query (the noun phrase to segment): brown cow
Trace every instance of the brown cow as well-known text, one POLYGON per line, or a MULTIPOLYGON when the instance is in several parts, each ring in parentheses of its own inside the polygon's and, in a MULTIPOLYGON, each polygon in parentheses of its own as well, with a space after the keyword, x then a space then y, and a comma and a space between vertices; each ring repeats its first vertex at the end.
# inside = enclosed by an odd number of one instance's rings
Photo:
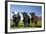
POLYGON ((34 14, 36 13, 30 13, 31 17, 31 23, 34 24, 32 23, 36 24, 36 28, 37 26, 38 17, 34 14))

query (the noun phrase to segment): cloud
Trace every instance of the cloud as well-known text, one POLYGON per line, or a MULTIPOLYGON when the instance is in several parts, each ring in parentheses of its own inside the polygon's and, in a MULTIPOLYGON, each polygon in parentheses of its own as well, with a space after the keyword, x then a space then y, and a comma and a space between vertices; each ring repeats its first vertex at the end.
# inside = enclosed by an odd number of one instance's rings
POLYGON ((19 12, 15 11, 13 12, 16 14, 19 12))

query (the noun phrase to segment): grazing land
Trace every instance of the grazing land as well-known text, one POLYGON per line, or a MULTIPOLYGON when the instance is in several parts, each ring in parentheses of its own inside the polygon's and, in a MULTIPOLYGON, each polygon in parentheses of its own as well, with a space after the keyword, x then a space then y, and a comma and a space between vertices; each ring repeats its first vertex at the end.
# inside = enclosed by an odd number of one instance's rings
MULTIPOLYGON (((32 24, 30 20, 30 24, 28 25, 31 25, 27 28, 41 28, 42 26, 42 21, 38 21, 37 23, 37 27, 35 27, 35 23, 32 24)), ((19 28, 25 28, 23 22, 24 21, 20 21, 18 27, 19 28)), ((11 27, 12 28, 16 28, 15 23, 11 21, 12 25, 10 23, 11 27)))

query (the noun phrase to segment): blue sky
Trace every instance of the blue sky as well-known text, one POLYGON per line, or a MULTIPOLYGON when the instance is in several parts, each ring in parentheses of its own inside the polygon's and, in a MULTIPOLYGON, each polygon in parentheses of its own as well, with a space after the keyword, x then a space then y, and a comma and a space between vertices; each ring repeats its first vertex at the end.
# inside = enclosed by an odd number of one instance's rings
POLYGON ((35 6, 23 5, 12 5, 11 3, 10 7, 10 11, 18 12, 22 13, 20 12, 32 13, 30 12, 35 12, 35 13, 37 16, 42 15, 42 7, 40 6, 35 6), (12 9, 13 9, 13 10, 12 11, 12 9))

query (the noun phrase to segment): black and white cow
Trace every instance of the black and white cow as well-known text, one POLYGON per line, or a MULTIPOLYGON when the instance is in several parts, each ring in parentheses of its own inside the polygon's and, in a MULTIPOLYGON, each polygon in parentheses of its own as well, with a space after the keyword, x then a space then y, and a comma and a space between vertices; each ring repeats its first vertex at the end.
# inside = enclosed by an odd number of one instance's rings
POLYGON ((23 17, 24 27, 28 27, 30 23, 30 18, 27 14, 27 13, 24 12, 22 13, 23 17))
POLYGON ((19 11, 18 13, 13 15, 13 22, 14 22, 16 27, 18 27, 19 23, 21 16, 20 18, 19 11))

